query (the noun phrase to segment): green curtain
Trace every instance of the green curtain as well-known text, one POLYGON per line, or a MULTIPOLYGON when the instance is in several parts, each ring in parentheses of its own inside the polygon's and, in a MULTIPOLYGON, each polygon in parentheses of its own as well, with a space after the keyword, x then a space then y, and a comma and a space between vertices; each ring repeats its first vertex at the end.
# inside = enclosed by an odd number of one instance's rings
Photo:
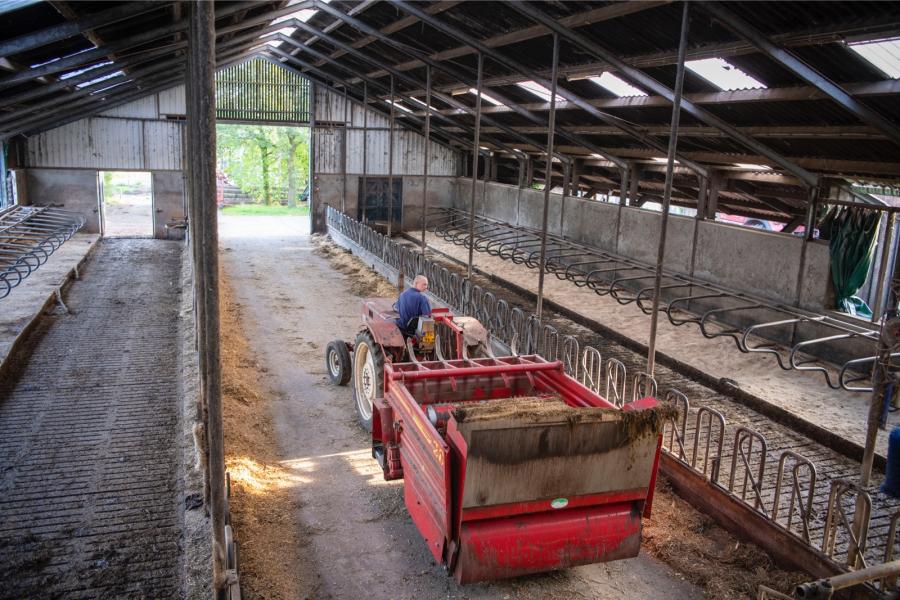
POLYGON ((875 246, 881 212, 859 207, 831 206, 819 227, 822 237, 830 240, 829 245, 831 264, 831 273, 835 291, 835 305, 838 310, 860 316, 871 316, 871 311, 864 301, 854 295, 866 280, 875 246))

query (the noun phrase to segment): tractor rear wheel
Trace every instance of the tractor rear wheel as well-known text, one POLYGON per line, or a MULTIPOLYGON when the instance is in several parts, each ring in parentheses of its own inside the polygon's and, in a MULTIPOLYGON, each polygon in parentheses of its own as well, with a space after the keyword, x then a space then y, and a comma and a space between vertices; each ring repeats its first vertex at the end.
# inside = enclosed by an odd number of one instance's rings
POLYGON ((353 358, 353 393, 360 425, 368 431, 372 430, 374 400, 383 396, 384 358, 382 349, 374 340, 368 331, 364 331, 357 335, 353 358))
POLYGON ((326 349, 325 359, 327 372, 332 383, 336 385, 345 385, 349 382, 351 375, 351 358, 346 344, 340 340, 336 340, 329 343, 326 349))

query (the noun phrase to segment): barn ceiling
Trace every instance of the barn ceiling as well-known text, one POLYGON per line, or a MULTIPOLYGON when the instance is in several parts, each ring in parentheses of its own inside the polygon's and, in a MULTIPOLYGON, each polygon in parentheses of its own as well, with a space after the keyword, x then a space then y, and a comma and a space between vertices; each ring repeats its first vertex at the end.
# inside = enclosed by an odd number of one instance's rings
MULTIPOLYGON (((523 156, 534 158, 537 179, 542 175, 550 105, 540 87, 549 87, 554 31, 559 37, 559 70, 555 141, 558 173, 575 172, 575 190, 588 195, 620 188, 624 166, 639 180, 640 201, 658 200, 663 181, 683 3, 652 0, 641 2, 350 2, 313 0, 291 4, 284 2, 216 2, 217 55, 220 67, 261 54, 361 102, 364 88, 373 107, 384 111, 393 79, 398 124, 422 130, 427 76, 432 80, 432 133, 439 141, 471 153, 479 53, 483 61, 481 145, 492 152, 498 180, 516 182, 523 156)), ((811 187, 826 183, 866 185, 869 190, 900 185, 900 42, 900 3, 860 2, 691 3, 686 70, 673 203, 695 207, 702 177, 715 182, 721 210, 785 222, 804 216, 811 187)), ((183 82, 188 6, 180 2, 15 1, 0 6, 0 138, 30 135, 183 82)), ((877 203, 879 199, 861 193, 856 199, 877 203)))

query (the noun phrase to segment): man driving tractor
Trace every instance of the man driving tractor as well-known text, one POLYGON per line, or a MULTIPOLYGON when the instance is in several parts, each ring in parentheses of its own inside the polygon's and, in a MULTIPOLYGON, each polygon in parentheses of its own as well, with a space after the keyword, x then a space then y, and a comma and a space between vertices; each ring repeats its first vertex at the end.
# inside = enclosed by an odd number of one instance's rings
POLYGON ((396 306, 399 316, 397 324, 404 336, 413 336, 415 332, 418 316, 431 316, 431 307, 424 293, 428 288, 428 279, 423 275, 417 275, 413 281, 412 287, 401 293, 397 301, 396 306))

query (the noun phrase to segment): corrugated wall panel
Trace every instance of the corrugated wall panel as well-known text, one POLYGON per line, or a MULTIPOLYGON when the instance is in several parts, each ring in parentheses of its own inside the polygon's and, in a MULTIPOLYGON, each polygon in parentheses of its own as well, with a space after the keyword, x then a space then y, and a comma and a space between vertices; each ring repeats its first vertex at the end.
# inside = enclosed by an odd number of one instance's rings
POLYGON ((315 172, 320 173, 339 173, 341 169, 341 132, 333 128, 316 128, 313 138, 316 150, 315 153, 315 172))
MULTIPOLYGON (((424 162, 424 136, 402 128, 400 122, 396 123, 393 168, 396 175, 422 175, 424 162)), ((339 173, 341 168, 340 155, 341 151, 339 131, 330 136, 325 132, 330 128, 320 128, 315 139, 322 140, 316 151, 316 173, 339 173), (325 156, 332 153, 336 156, 325 156)), ((367 145, 367 173, 373 175, 386 175, 388 171, 388 132, 383 130, 369 130, 367 145)), ((344 99, 342 95, 316 85, 316 122, 344 122, 344 99)), ((429 173, 433 175, 456 175, 457 153, 439 144, 431 143, 429 173)), ((348 150, 347 173, 362 173, 363 131, 351 128, 348 132, 348 150)), ((363 107, 351 102, 350 123, 352 128, 362 128, 364 119, 363 107)), ((367 123, 370 128, 389 127, 388 119, 369 109, 367 123)))
POLYGON ((182 122, 152 121, 143 121, 143 132, 145 164, 144 168, 151 170, 182 170, 182 122))
POLYGON ((141 122, 135 120, 95 118, 91 120, 90 129, 91 136, 89 150, 93 157, 93 162, 106 168, 137 169, 143 169, 143 144, 141 122))
POLYGON ((100 116, 148 119, 154 119, 158 118, 157 109, 157 100, 156 95, 151 95, 122 105, 100 113, 100 116))
POLYGON ((344 99, 342 94, 336 94, 324 89, 321 85, 315 86, 316 92, 316 104, 315 117, 317 122, 322 122, 341 123, 345 122, 344 103, 344 99))
POLYGON ((178 115, 182 116, 186 114, 186 94, 184 85, 180 85, 163 91, 158 94, 159 98, 159 111, 161 115, 178 115))
POLYGON ((82 120, 39 134, 28 139, 27 146, 27 167, 38 168, 70 168, 140 170, 181 170, 181 123, 161 121, 146 121, 118 118, 96 117, 82 120))
MULTIPOLYGON (((400 175, 419 175, 423 174, 424 156, 424 137, 410 131, 396 131, 395 136, 394 159, 394 173, 400 175)), ((316 172, 323 173, 340 173, 341 163, 341 134, 339 129, 335 129, 333 134, 327 134, 324 129, 317 129, 316 172)), ((388 149, 388 131, 369 131, 367 146, 368 158, 366 168, 368 175, 386 175, 388 171, 387 165, 388 149)), ((429 174, 437 176, 456 176, 458 154, 452 150, 432 143, 429 170, 429 174)), ((347 132, 347 173, 352 174, 361 174, 363 170, 363 148, 364 130, 350 128, 347 132)))

